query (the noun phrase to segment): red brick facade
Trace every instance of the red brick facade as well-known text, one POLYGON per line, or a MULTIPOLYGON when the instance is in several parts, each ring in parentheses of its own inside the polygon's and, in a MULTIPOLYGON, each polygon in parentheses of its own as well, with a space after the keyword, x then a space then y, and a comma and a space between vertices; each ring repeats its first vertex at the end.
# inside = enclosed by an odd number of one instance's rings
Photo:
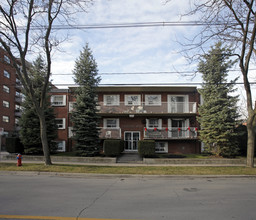
MULTIPOLYGON (((196 120, 197 111, 197 107, 200 101, 200 97, 196 87, 170 87, 166 86, 162 87, 150 86, 127 86, 121 87, 111 86, 101 87, 98 87, 98 94, 99 114, 101 118, 100 124, 101 130, 100 138, 103 140, 109 138, 124 139, 126 144, 125 147, 126 151, 137 151, 137 144, 138 140, 151 139, 155 139, 158 152, 170 153, 174 154, 181 153, 200 153, 201 146, 198 140, 197 131, 199 126, 196 120)), ((57 96, 54 108, 55 110, 56 118, 61 119, 65 122, 65 127, 61 127, 58 131, 58 141, 63 141, 65 146, 64 151, 72 151, 72 140, 71 136, 72 124, 70 120, 72 109, 72 102, 75 102, 75 98, 72 92, 72 88, 64 90, 52 90, 52 96, 57 96), (60 104, 58 100, 63 103, 60 104)))
POLYGON ((20 93, 21 89, 19 81, 17 78, 16 71, 14 67, 12 67, 12 63, 6 51, 0 47, 0 103, 0 128, 4 128, 5 133, 7 134, 11 134, 17 130, 17 123, 21 113, 20 110, 20 106, 22 98, 20 93))

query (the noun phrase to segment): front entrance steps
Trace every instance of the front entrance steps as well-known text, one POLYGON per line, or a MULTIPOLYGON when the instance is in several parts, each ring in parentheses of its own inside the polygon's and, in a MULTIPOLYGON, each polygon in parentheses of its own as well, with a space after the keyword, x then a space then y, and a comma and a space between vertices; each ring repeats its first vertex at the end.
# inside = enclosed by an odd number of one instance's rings
POLYGON ((126 153, 122 153, 117 159, 117 163, 133 163, 142 164, 143 162, 143 158, 141 158, 137 152, 135 153, 130 153, 124 152, 126 153))

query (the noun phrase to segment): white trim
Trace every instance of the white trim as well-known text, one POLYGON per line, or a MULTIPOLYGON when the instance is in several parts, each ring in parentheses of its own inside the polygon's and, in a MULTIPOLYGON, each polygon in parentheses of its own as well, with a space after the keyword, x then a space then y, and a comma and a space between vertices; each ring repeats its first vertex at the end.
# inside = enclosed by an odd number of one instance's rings
POLYGON ((123 149, 127 152, 133 152, 131 151, 136 152, 138 151, 138 143, 137 141, 137 149, 134 149, 134 145, 133 147, 134 143, 133 136, 134 133, 138 133, 139 135, 139 139, 137 140, 139 141, 141 137, 140 131, 125 131, 124 134, 124 141, 127 142, 131 143, 131 148, 133 149, 123 149), (131 133, 131 140, 126 140, 125 138, 127 133, 131 133))
POLYGON ((8 86, 4 85, 3 86, 3 91, 7 93, 10 93, 10 88, 8 86))
POLYGON ((106 129, 115 129, 120 127, 120 125, 119 118, 104 118, 103 121, 103 127, 106 129), (116 120, 116 126, 114 127, 107 127, 107 121, 109 120, 116 120))
POLYGON ((74 104, 77 102, 72 101, 74 102, 69 102, 69 112, 72 112, 74 109, 74 104))
POLYGON ((73 136, 74 135, 72 129, 73 131, 73 127, 68 127, 68 138, 72 138, 73 136))
POLYGON ((161 106, 162 101, 161 100, 161 94, 146 94, 145 97, 145 105, 150 106, 161 106), (152 99, 153 97, 154 95, 155 97, 156 98, 152 99), (153 100, 155 99, 155 103, 153 100), (151 98, 152 100, 150 100, 151 98))
POLYGON ((52 95, 51 98, 51 105, 54 106, 66 106, 66 95, 52 95), (62 97, 62 101, 58 100, 56 102, 55 98, 59 97, 58 98, 62 97))
POLYGON ((57 152, 65 152, 66 150, 66 142, 64 141, 55 141, 57 144, 58 145, 57 152))
POLYGON ((114 94, 107 94, 109 95, 104 95, 103 97, 104 101, 104 105, 107 106, 119 106, 120 104, 120 95, 114 94))
POLYGON ((128 106, 137 106, 141 105, 141 95, 137 94, 129 94, 125 95, 125 105, 128 106), (138 98, 135 100, 130 100, 129 102, 129 97, 133 97, 131 96, 136 97, 138 98))
POLYGON ((56 123, 59 130, 60 129, 65 129, 66 127, 66 119, 64 118, 57 118, 54 120, 58 121, 56 120, 62 120, 62 124, 58 123, 56 123))
POLYGON ((158 153, 168 153, 168 142, 165 142, 161 141, 159 142, 155 142, 155 146, 156 144, 155 148, 155 152, 158 153), (161 144, 160 143, 165 145, 163 146, 165 147, 159 146, 157 146, 161 144), (157 150, 158 149, 160 150, 157 150))
POLYGON ((168 95, 168 112, 171 113, 183 113, 188 112, 189 104, 189 96, 187 95, 168 95), (183 102, 173 101, 172 102, 172 98, 176 99, 178 97, 183 97, 184 99, 184 101, 183 102))
POLYGON ((146 128, 153 128, 162 129, 162 119, 152 118, 148 119, 146 119, 146 128), (150 126, 149 121, 154 119, 154 120, 158 120, 158 122, 157 127, 153 126, 150 126))

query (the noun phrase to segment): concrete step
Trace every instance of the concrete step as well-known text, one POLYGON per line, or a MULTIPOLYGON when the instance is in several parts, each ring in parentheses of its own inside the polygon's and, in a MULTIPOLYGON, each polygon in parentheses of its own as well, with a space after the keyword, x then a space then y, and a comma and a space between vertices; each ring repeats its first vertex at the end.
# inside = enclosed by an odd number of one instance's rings
POLYGON ((117 158, 117 163, 143 163, 143 158, 140 157, 138 153, 124 153, 117 158))

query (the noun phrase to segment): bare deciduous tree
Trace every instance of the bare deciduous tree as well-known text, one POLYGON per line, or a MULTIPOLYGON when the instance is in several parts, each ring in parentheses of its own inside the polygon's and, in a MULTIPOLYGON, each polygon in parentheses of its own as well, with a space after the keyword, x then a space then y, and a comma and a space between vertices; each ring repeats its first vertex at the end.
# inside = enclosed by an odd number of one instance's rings
MULTIPOLYGON (((193 51, 195 49, 201 49, 211 41, 220 41, 234 49, 234 56, 237 56, 246 93, 246 102, 248 115, 247 122, 248 137, 247 154, 247 167, 254 167, 254 159, 255 133, 254 129, 256 125, 256 110, 253 102, 250 82, 249 79, 249 68, 256 53, 255 43, 256 29, 256 18, 255 14, 256 8, 256 4, 255 0, 191 0, 187 3, 190 3, 192 8, 185 16, 191 16, 195 15, 199 16, 200 24, 204 24, 200 32, 186 44, 189 51, 193 51)), ((169 2, 173 0, 168 0, 165 2, 169 2)))
POLYGON ((1 2, 0 9, 0 43, 2 46, 8 53, 12 60, 12 64, 15 68, 18 76, 21 81, 26 92, 30 97, 32 101, 40 120, 40 132, 45 160, 45 165, 51 165, 51 161, 47 139, 44 109, 46 98, 46 93, 51 73, 51 56, 53 49, 57 47, 61 41, 61 40, 58 36, 53 34, 53 25, 55 24, 59 25, 68 24, 72 19, 72 15, 79 11, 83 11, 92 0, 9 0, 5 0, 1 2), (40 53, 46 61, 47 67, 47 73, 44 79, 41 90, 40 101, 35 97, 34 92, 33 85, 28 73, 30 64, 26 61, 30 58, 38 56, 34 53, 40 53))

